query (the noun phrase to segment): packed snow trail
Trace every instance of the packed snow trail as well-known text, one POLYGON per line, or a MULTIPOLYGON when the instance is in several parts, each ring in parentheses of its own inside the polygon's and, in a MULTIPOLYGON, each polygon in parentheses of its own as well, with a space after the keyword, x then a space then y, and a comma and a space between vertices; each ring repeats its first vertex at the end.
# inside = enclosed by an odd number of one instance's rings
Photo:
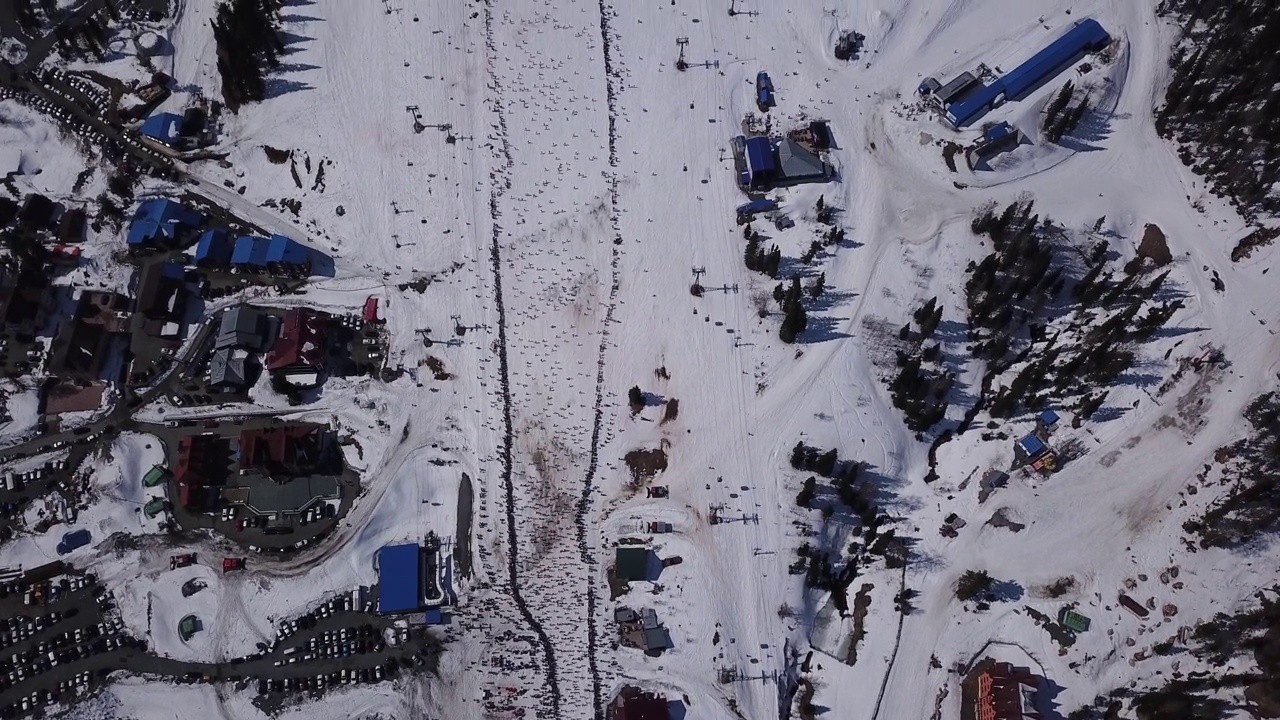
POLYGON ((596 664, 597 641, 593 624, 600 573, 592 555, 591 506, 603 419, 605 330, 617 290, 617 254, 613 183, 608 174, 610 118, 600 103, 610 86, 598 69, 608 25, 602 7, 553 1, 542 6, 487 10, 493 101, 498 113, 500 156, 492 179, 491 210, 494 220, 492 250, 503 429, 501 483, 505 501, 508 591, 542 647, 546 678, 542 708, 554 718, 599 717, 603 714, 602 683, 596 664))

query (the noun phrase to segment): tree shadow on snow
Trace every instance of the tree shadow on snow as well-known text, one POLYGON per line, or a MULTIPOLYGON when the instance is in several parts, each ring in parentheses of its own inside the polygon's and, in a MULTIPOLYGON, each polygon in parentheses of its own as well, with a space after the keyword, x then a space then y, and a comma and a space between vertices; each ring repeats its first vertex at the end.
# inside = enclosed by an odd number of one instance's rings
POLYGON ((298 14, 281 15, 280 21, 285 24, 292 23, 302 23, 323 22, 327 19, 318 17, 298 14))
POLYGON ((1022 586, 1016 582, 1004 580, 995 580, 991 584, 987 591, 987 595, 992 601, 1003 602, 1012 602, 1020 600, 1024 594, 1024 590, 1022 586))
POLYGON ((840 329, 849 318, 838 318, 826 316, 809 316, 805 331, 797 339, 797 344, 816 344, 850 337, 852 336, 840 329))
POLYGON ((299 34, 286 31, 279 31, 278 35, 285 49, 282 55, 288 55, 303 49, 302 46, 315 40, 315 38, 299 34))
POLYGON ((290 73, 303 72, 321 69, 319 66, 303 63, 284 63, 273 69, 278 73, 290 73))
POLYGON ((265 98, 269 99, 279 97, 296 92, 315 89, 313 85, 307 83, 279 78, 268 78, 265 84, 265 98))

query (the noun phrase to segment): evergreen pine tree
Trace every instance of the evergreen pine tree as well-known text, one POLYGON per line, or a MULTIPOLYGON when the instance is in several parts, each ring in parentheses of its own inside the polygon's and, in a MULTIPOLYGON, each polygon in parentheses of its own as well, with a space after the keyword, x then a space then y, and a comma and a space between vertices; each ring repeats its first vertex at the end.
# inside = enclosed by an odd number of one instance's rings
POLYGON ((816 299, 820 297, 825 290, 825 273, 820 273, 814 280, 810 287, 809 292, 810 296, 816 299))

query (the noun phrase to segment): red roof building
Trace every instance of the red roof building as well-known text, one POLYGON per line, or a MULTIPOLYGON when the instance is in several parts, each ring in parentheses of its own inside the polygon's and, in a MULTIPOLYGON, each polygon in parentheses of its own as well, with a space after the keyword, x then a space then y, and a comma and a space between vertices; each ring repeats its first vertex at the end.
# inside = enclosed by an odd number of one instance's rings
POLYGON ((218 461, 216 453, 217 436, 190 435, 180 438, 177 458, 172 472, 177 489, 179 506, 190 510, 203 510, 208 484, 202 468, 218 461))
POLYGON ((646 692, 637 687, 627 686, 622 689, 611 705, 614 720, 671 720, 670 711, 668 702, 665 697, 651 692, 646 692))
POLYGON ((267 369, 274 372, 278 371, 287 372, 293 371, 312 372, 322 367, 328 315, 308 308, 292 308, 285 312, 278 337, 268 353, 266 361, 267 369))
POLYGON ((978 676, 978 689, 975 712, 976 720, 1041 720, 1042 716, 1035 703, 1042 679, 1025 668, 1018 668, 1007 662, 996 662, 978 676))
POLYGON ((378 298, 374 296, 369 296, 365 302, 363 310, 363 319, 365 323, 378 323, 378 298))
POLYGON ((241 473, 256 470, 273 477, 293 477, 324 470, 326 427, 309 423, 257 429, 244 430, 240 436, 239 468, 241 473))

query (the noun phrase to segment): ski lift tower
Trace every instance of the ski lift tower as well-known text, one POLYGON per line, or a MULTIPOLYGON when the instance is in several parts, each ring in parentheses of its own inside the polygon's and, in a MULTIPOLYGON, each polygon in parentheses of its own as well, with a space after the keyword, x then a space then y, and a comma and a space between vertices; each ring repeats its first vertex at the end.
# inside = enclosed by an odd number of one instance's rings
POLYGON ((684 71, 688 68, 688 64, 685 58, 685 50, 688 44, 689 40, 687 37, 678 37, 676 41, 679 48, 679 55, 676 64, 676 69, 679 71, 684 71))
POLYGON ((694 276, 694 281, 690 288, 691 294, 697 297, 701 297, 703 293, 704 289, 700 281, 701 278, 706 272, 705 266, 698 266, 691 269, 694 276))
POLYGON ((416 134, 419 134, 424 131, 426 126, 422 123, 418 105, 410 105, 406 107, 406 111, 412 115, 414 119, 413 129, 416 134))

